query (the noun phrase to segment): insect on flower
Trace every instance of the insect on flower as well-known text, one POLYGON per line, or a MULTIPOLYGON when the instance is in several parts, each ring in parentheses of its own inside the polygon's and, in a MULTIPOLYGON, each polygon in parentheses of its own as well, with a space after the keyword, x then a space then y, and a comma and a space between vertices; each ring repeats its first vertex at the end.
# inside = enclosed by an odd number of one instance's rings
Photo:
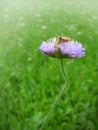
POLYGON ((57 48, 58 46, 58 44, 67 42, 73 40, 69 37, 65 37, 59 36, 56 38, 55 44, 54 42, 54 47, 57 48))
POLYGON ((51 38, 51 39, 47 41, 43 41, 39 48, 41 52, 49 56, 56 58, 77 58, 85 56, 85 49, 80 42, 76 41, 75 41, 72 39, 68 37, 59 36, 56 38, 57 37, 51 38))

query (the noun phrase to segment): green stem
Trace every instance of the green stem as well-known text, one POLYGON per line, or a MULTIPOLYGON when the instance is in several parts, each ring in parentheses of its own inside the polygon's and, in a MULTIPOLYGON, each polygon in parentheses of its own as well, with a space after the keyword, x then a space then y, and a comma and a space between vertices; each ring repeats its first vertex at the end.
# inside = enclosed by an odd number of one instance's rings
POLYGON ((60 59, 60 64, 62 73, 64 77, 65 83, 64 87, 62 88, 59 94, 56 99, 52 105, 50 110, 47 115, 46 114, 45 120, 40 129, 40 130, 44 130, 43 129, 45 126, 50 117, 52 112, 56 106, 56 105, 63 93, 68 84, 68 79, 67 75, 64 70, 63 61, 63 59, 60 59))

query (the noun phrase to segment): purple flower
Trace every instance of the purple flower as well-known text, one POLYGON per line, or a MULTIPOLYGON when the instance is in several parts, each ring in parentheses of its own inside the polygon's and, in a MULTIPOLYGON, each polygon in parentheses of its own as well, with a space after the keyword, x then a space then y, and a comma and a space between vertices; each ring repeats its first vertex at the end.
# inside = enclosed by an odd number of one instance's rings
POLYGON ((57 47, 54 47, 55 43, 57 39, 55 38, 51 38, 53 39, 49 39, 48 41, 43 41, 43 42, 39 48, 41 52, 52 57, 59 58, 76 58, 85 56, 85 52, 84 52, 85 50, 86 49, 82 47, 82 44, 76 41, 76 42, 73 40, 72 40, 65 42, 60 42, 57 47))

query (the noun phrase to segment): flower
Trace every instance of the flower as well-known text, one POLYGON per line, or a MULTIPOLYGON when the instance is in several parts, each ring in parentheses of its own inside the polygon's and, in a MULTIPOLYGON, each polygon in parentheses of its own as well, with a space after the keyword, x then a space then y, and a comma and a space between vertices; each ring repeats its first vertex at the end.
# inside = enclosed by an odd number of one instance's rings
MULTIPOLYGON (((83 48, 81 43, 78 42, 73 40, 69 40, 65 42, 63 41, 59 41, 57 47, 55 47, 55 44, 57 40, 57 38, 51 38, 53 39, 49 39, 48 41, 43 41, 40 47, 39 48, 41 52, 52 57, 57 58, 77 58, 85 56, 85 48, 83 48)), ((62 38, 61 36, 60 38, 62 38)))

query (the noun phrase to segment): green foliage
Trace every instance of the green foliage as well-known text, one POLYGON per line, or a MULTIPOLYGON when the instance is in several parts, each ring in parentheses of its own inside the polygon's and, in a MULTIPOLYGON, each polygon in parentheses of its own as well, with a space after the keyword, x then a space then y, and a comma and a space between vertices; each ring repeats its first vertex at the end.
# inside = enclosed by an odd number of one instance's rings
POLYGON ((86 49, 86 57, 78 59, 70 60, 71 59, 64 60, 64 67, 68 74, 69 80, 69 85, 62 97, 59 101, 44 129, 47 130, 98 130, 98 78, 98 55, 97 51, 98 46, 97 42, 98 42, 98 17, 97 5, 93 0, 89 1, 72 0, 66 1, 64 0, 60 1, 54 0, 42 1, 34 1, 28 0, 28 2, 21 0, 22 1, 16 0, 18 1, 3 0, 0 5, 0 71, 0 130, 39 130, 40 127, 44 120, 46 115, 50 109, 52 104, 57 96, 59 92, 64 84, 59 65, 59 60, 51 58, 41 54, 41 53, 38 49, 42 41, 46 40, 50 38, 58 35, 58 33, 71 37, 83 43, 83 44, 86 49))

